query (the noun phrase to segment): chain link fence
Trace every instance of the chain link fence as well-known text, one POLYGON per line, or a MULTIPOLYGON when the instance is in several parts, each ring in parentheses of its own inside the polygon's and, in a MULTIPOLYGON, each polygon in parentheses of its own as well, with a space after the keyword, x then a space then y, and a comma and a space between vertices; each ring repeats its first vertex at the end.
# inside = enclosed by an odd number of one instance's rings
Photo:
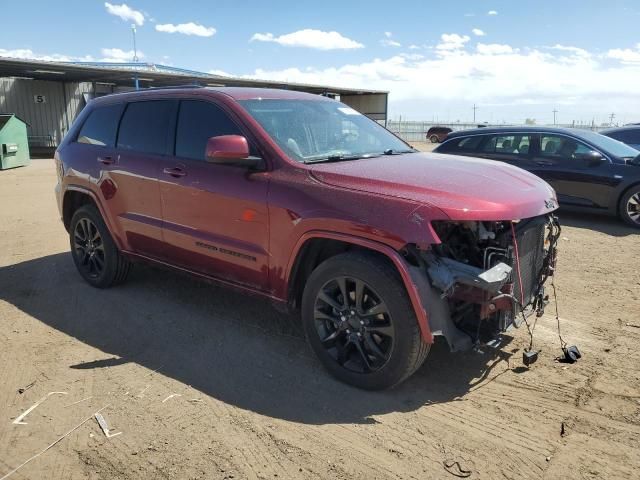
MULTIPOLYGON (((407 142, 427 142, 426 132, 432 127, 447 127, 455 131, 471 129, 481 127, 495 127, 524 126, 516 124, 488 124, 466 123, 442 123, 426 121, 409 121, 387 120, 387 128, 407 142)), ((570 124, 557 125, 555 127, 588 129, 596 132, 610 127, 608 126, 600 126, 590 123, 574 122, 570 124)), ((536 125, 526 125, 530 127, 536 125)))

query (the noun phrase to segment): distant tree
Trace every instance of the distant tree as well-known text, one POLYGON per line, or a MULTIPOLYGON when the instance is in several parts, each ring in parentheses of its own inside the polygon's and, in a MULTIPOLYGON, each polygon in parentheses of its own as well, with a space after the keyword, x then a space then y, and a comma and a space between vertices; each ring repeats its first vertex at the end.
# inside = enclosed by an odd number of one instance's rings
POLYGON ((534 118, 526 118, 525 120, 525 124, 528 125, 535 125, 536 123, 536 119, 534 118))

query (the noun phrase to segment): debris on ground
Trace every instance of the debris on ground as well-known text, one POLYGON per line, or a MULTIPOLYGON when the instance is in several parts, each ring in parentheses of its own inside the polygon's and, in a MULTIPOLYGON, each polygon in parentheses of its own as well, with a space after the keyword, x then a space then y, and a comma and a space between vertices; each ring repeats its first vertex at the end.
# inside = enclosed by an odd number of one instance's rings
POLYGON ((105 419, 101 413, 95 413, 94 416, 103 432, 107 438, 111 438, 121 434, 123 432, 110 433, 110 430, 107 423, 105 419))
POLYGON ((444 460, 443 464, 447 472, 459 478, 466 478, 470 476, 472 472, 471 470, 468 470, 462 467, 459 461, 453 460, 444 460))
POLYGON ((24 387, 18 389, 18 393, 21 394, 22 394, 27 390, 34 386, 36 382, 35 380, 24 387))
MULTIPOLYGON (((0 478, 0 480, 6 480, 10 476, 16 472, 21 468, 33 460, 37 458, 53 447, 62 440, 68 436, 93 417, 94 416, 89 416, 81 422, 61 436, 42 450, 28 459, 6 474, 0 478)), ((98 415, 100 411, 104 410, 108 405, 103 407, 99 410, 93 415, 98 415)), ((51 392, 54 393, 61 393, 59 392, 51 392)))
POLYGON ((26 416, 52 395, 67 395, 67 392, 50 392, 43 397, 28 409, 15 419, 12 423, 18 425, 18 424, 22 425, 26 425, 28 423, 23 421, 26 416))
POLYGON ((173 393, 175 394, 172 394, 166 397, 162 402, 163 403, 164 403, 170 399, 177 396, 183 396, 180 394, 173 393))

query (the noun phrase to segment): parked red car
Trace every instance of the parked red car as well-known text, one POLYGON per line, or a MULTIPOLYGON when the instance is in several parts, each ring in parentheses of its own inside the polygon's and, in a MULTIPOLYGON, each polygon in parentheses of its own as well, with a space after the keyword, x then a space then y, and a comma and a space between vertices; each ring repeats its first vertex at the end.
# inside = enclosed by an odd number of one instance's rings
POLYGON ((426 134, 426 139, 433 143, 440 143, 444 141, 449 133, 453 131, 452 129, 448 127, 435 126, 429 128, 426 134))
POLYGON ((326 368, 341 380, 363 388, 378 389, 393 386, 410 376, 423 362, 436 335, 445 337, 452 350, 466 349, 511 326, 521 309, 543 308, 543 283, 553 266, 558 228, 552 213, 556 208, 555 192, 542 180, 516 167, 486 161, 419 153, 375 122, 333 99, 298 92, 239 88, 186 88, 152 90, 107 96, 93 101, 84 109, 55 154, 58 171, 57 199, 62 219, 69 234, 72 257, 83 279, 99 289, 124 282, 132 261, 142 260, 184 271, 269 298, 280 305, 299 310, 309 342, 326 368))

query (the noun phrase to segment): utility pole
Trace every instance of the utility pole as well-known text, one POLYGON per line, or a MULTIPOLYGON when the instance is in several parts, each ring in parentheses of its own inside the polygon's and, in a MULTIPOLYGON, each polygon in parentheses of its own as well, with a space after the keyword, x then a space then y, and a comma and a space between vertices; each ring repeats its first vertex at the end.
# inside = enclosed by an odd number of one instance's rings
POLYGON ((476 123, 476 112, 479 107, 478 108, 474 102, 473 109, 473 123, 476 123))
MULTIPOLYGON (((133 45, 134 51, 133 62, 136 63, 138 62, 137 50, 136 41, 136 26, 137 25, 133 24, 131 25, 133 40, 133 45)), ((134 78, 135 84, 135 89, 138 90, 139 88, 139 83, 137 69, 137 65, 135 68, 135 74, 134 78)))
POLYGON ((556 114, 558 113, 557 109, 554 108, 553 112, 554 120, 554 126, 558 125, 557 124, 556 119, 556 114))
POLYGON ((615 113, 612 112, 609 116, 610 120, 610 126, 613 126, 613 121, 615 118, 615 113))

